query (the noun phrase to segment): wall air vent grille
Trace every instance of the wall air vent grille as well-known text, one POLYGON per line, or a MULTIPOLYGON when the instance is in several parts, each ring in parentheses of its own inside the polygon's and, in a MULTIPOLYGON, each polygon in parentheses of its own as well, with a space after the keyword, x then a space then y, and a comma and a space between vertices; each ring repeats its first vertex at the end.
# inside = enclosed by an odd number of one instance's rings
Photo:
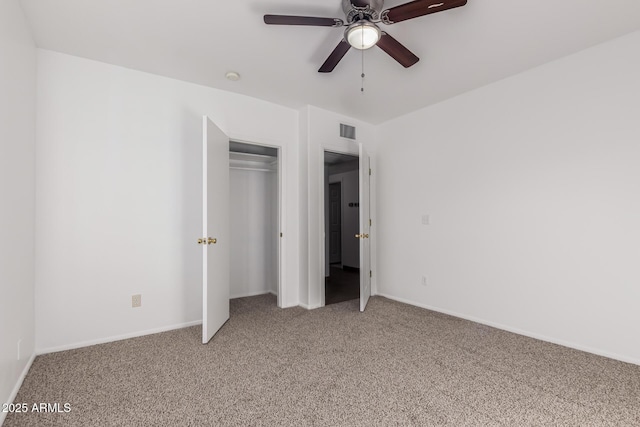
POLYGON ((356 139, 356 128, 353 126, 348 125, 344 124, 340 124, 340 136, 346 138, 354 140, 356 139))

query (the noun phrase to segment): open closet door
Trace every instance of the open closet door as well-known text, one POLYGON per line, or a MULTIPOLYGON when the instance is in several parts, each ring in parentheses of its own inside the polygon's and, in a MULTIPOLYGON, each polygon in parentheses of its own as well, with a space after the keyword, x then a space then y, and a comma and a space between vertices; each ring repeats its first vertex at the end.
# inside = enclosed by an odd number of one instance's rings
POLYGON ((203 121, 203 231, 202 238, 197 242, 203 245, 203 307, 202 341, 205 345, 229 318, 230 249, 229 226, 229 207, 230 203, 229 188, 229 138, 205 115, 203 121))
POLYGON ((370 254, 370 241, 369 237, 370 231, 370 159, 368 153, 360 142, 359 151, 359 215, 360 233, 358 237, 360 238, 360 312, 364 311, 371 295, 371 277, 370 254))

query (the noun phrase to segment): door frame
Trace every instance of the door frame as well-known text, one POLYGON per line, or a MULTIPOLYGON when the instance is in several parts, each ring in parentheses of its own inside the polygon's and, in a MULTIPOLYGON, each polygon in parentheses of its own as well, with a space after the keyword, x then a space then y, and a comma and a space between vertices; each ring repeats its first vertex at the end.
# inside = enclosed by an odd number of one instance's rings
POLYGON ((242 137, 237 137, 230 133, 229 137, 230 141, 251 145, 273 148, 277 150, 278 196, 278 248, 277 252, 278 258, 278 282, 277 287, 278 291, 277 300, 277 306, 282 309, 285 302, 284 295, 287 288, 286 277, 286 245, 287 243, 285 230, 286 218, 286 211, 284 208, 286 205, 286 172, 284 168, 285 162, 286 150, 284 146, 276 142, 270 143, 263 143, 245 139, 242 137))
POLYGON ((320 145, 321 152, 320 159, 320 182, 321 182, 319 194, 320 206, 324 207, 320 210, 320 225, 319 230, 320 252, 320 287, 319 291, 320 299, 320 303, 319 307, 324 307, 326 304, 325 285, 326 269, 326 234, 325 191, 325 172, 324 153, 327 152, 352 156, 359 159, 360 155, 359 150, 359 144, 354 141, 349 147, 338 147, 330 145, 320 145))

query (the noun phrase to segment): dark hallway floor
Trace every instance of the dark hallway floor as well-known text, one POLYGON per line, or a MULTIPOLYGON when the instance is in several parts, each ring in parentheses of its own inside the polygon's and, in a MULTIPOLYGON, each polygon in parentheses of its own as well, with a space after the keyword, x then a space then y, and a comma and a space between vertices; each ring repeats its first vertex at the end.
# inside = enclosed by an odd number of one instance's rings
POLYGON ((359 271, 354 269, 350 270, 349 269, 345 270, 337 266, 332 265, 330 268, 330 276, 325 278, 325 305, 332 304, 355 299, 358 299, 360 295, 359 278, 359 271))

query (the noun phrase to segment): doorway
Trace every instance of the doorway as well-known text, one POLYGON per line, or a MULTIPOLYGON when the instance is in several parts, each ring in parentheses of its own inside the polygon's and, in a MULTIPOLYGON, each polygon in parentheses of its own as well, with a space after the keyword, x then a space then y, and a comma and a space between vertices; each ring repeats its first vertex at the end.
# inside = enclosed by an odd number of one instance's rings
POLYGON ((359 232, 359 158, 356 156, 324 151, 325 201, 325 296, 324 301, 327 305, 360 298, 360 256, 359 241, 355 237, 359 232))
POLYGON ((230 192, 230 299, 269 294, 275 294, 274 303, 280 294, 280 225, 280 165, 278 148, 235 141, 229 141, 230 192))
POLYGON ((342 200, 341 196, 342 190, 342 182, 335 182, 333 183, 329 183, 329 259, 330 264, 342 264, 342 220, 341 216, 342 210, 342 200))

